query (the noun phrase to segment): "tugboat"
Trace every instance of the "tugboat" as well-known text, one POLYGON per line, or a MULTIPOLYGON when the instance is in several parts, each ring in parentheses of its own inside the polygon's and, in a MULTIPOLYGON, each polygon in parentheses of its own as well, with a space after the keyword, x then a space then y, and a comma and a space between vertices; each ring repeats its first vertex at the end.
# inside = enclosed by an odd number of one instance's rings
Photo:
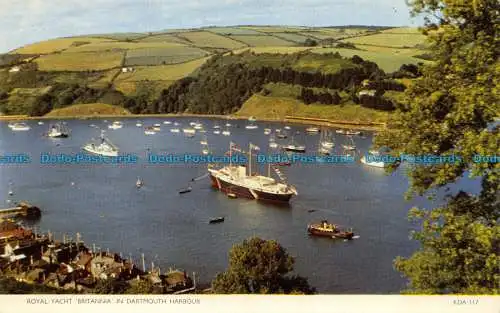
POLYGON ((329 237, 333 239, 337 239, 337 238, 350 240, 354 238, 354 234, 351 229, 349 230, 344 230, 340 229, 338 225, 332 224, 325 220, 323 220, 319 223, 313 224, 309 224, 307 228, 309 235, 323 237, 329 237))

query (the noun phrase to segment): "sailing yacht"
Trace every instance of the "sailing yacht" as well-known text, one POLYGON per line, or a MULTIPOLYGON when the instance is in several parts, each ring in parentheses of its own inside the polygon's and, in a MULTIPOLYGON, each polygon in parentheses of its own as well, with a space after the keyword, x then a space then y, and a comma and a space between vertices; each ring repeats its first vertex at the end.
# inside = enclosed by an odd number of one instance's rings
POLYGON ((47 134, 48 137, 53 138, 65 138, 69 137, 69 129, 62 124, 58 123, 55 124, 51 126, 49 131, 47 134))
POLYGON ((82 147, 82 149, 88 152, 99 155, 114 157, 114 156, 118 156, 119 149, 107 139, 104 137, 104 133, 102 130, 100 138, 100 142, 99 144, 92 142, 88 143, 82 147))
MULTIPOLYGON (((227 194, 232 194, 238 197, 242 197, 256 200, 277 202, 282 203, 288 203, 292 197, 298 194, 296 188, 286 182, 286 178, 277 167, 273 167, 274 171, 278 176, 279 181, 271 177, 271 163, 268 164, 268 172, 267 176, 257 174, 252 172, 252 154, 253 150, 260 150, 250 142, 248 156, 248 165, 246 166, 239 164, 235 165, 231 163, 221 168, 215 168, 211 165, 208 170, 210 175, 213 187, 227 194)), ((233 151, 245 153, 231 142, 229 149, 229 160, 231 158, 233 151)))
POLYGON ((356 150, 356 146, 352 137, 352 136, 347 137, 349 138, 349 143, 347 144, 343 144, 342 147, 347 151, 351 151, 356 150))
POLYGON ((301 153, 305 153, 306 149, 307 148, 303 145, 299 145, 295 143, 294 137, 292 137, 290 144, 286 145, 283 147, 285 151, 296 152, 301 153))
POLYGON ((320 146, 326 149, 330 149, 334 147, 334 143, 328 131, 327 130, 323 130, 321 133, 320 144, 320 146))
POLYGON ((109 124, 108 127, 110 129, 121 129, 123 127, 123 123, 119 121, 117 121, 113 122, 110 126, 109 124))
POLYGON ((229 124, 230 123, 226 124, 226 128, 227 129, 223 130, 222 135, 226 136, 230 136, 231 134, 230 130, 229 132, 229 128, 228 124, 231 125, 229 124))

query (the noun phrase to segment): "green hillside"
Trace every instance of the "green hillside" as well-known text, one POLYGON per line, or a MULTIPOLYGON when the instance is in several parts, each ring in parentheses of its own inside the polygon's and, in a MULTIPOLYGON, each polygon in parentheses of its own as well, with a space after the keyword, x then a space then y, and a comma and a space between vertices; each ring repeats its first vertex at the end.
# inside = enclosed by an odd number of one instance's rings
MULTIPOLYGON (((187 77, 194 78, 200 75, 202 65, 215 56, 226 55, 226 62, 236 62, 232 56, 245 55, 244 64, 254 70, 264 67, 284 68, 289 67, 295 72, 333 74, 343 69, 356 67, 350 58, 358 55, 364 60, 376 63, 386 74, 398 71, 403 64, 426 62, 418 57, 426 54, 424 37, 417 30, 408 28, 346 27, 325 27, 321 28, 276 26, 233 26, 229 27, 210 27, 199 29, 171 30, 147 33, 101 34, 55 39, 27 45, 0 56, 0 114, 41 114, 47 111, 81 103, 104 103, 126 107, 149 107, 169 89, 177 88, 174 84, 187 77), (344 58, 332 57, 337 52, 344 58)), ((248 99, 263 87, 259 86, 245 92, 248 99)), ((236 102, 231 110, 239 109, 243 103, 236 102)), ((142 113, 158 113, 151 108, 142 113)), ((201 113, 214 113, 217 109, 204 112, 197 110, 201 113)), ((285 83, 274 88, 286 88, 285 83)))

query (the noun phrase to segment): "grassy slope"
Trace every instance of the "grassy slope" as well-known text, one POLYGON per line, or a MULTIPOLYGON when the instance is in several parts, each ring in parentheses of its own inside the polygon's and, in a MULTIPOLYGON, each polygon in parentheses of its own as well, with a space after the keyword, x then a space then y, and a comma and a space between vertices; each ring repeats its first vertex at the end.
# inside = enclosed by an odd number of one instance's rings
MULTIPOLYGON (((403 46, 413 47, 422 43, 422 36, 413 28, 398 28, 381 31, 377 34, 368 34, 368 29, 358 28, 325 28, 270 26, 236 26, 232 27, 214 27, 192 30, 170 30, 152 33, 105 34, 56 39, 28 45, 10 53, 37 54, 42 56, 34 60, 42 70, 57 72, 61 77, 60 81, 78 82, 80 76, 71 74, 79 71, 100 70, 101 76, 94 80, 85 81, 94 87, 103 87, 110 83, 114 84, 115 88, 131 96, 137 89, 137 84, 146 81, 156 88, 165 88, 174 80, 188 75, 203 63, 206 56, 201 53, 197 56, 193 56, 193 51, 200 48, 206 51, 212 48, 220 48, 232 50, 236 53, 249 49, 257 54, 270 52, 284 54, 304 50, 311 50, 319 54, 327 52, 337 51, 347 57, 357 54, 362 57, 375 62, 387 72, 395 71, 402 63, 414 63, 423 61, 412 57, 424 52, 416 48, 403 48, 403 46), (356 50, 301 46, 301 39, 308 37, 318 40, 332 38, 356 43, 361 50, 356 50), (139 65, 134 73, 121 73, 118 68, 127 60, 139 65), (156 66, 139 66, 144 63, 156 62, 156 66), (166 61, 175 65, 161 65, 166 61), (199 59, 189 61, 195 57, 199 59)), ((319 106, 303 108, 299 104, 299 109, 295 108, 297 114, 313 115, 318 114, 333 116, 338 116, 340 108, 324 107, 319 106)), ((297 67, 303 70, 314 70, 320 64, 312 59, 302 61, 297 67)), ((255 104, 256 99, 265 102, 270 98, 257 95, 247 102, 242 110, 248 110, 248 106, 255 104)), ((292 106, 297 104, 289 96, 279 100, 292 106)), ((328 72, 334 72, 339 69, 337 64, 321 70, 328 72)), ((352 108, 344 107, 347 116, 354 113, 352 108)), ((364 118, 366 112, 354 112, 364 118)), ((373 115, 377 120, 380 117, 376 111, 373 115)))
POLYGON ((55 109, 45 116, 54 117, 59 117, 63 116, 68 117, 77 116, 100 115, 127 115, 131 113, 120 107, 102 103, 92 103, 90 104, 79 104, 59 109, 55 109))

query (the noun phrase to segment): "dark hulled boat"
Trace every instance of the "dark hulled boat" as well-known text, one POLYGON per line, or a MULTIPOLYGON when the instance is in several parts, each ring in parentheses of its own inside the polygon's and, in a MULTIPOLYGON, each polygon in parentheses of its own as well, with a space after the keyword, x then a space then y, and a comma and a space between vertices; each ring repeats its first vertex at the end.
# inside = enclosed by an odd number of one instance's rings
POLYGON ((212 224, 220 223, 224 222, 225 218, 223 217, 215 217, 217 218, 213 218, 209 220, 209 223, 212 224))
MULTIPOLYGON (((248 154, 250 155, 248 166, 230 164, 219 169, 213 168, 208 168, 212 182, 212 186, 229 195, 243 198, 280 203, 288 203, 293 196, 298 195, 295 187, 286 183, 285 178, 278 168, 274 168, 274 170, 281 180, 276 180, 270 176, 270 170, 271 166, 269 163, 269 172, 267 176, 259 175, 252 173, 251 168, 251 150, 248 154)), ((229 154, 234 150, 240 152, 241 150, 236 150, 231 142, 229 154)))
POLYGON ((327 221, 328 220, 324 220, 319 223, 313 224, 309 224, 307 229, 309 234, 310 235, 322 237, 328 237, 334 239, 338 238, 351 240, 354 236, 353 230, 344 230, 340 229, 338 225, 332 224, 327 221))
POLYGON ((179 194, 183 194, 188 193, 192 191, 192 187, 188 187, 188 188, 183 189, 179 191, 179 194))

